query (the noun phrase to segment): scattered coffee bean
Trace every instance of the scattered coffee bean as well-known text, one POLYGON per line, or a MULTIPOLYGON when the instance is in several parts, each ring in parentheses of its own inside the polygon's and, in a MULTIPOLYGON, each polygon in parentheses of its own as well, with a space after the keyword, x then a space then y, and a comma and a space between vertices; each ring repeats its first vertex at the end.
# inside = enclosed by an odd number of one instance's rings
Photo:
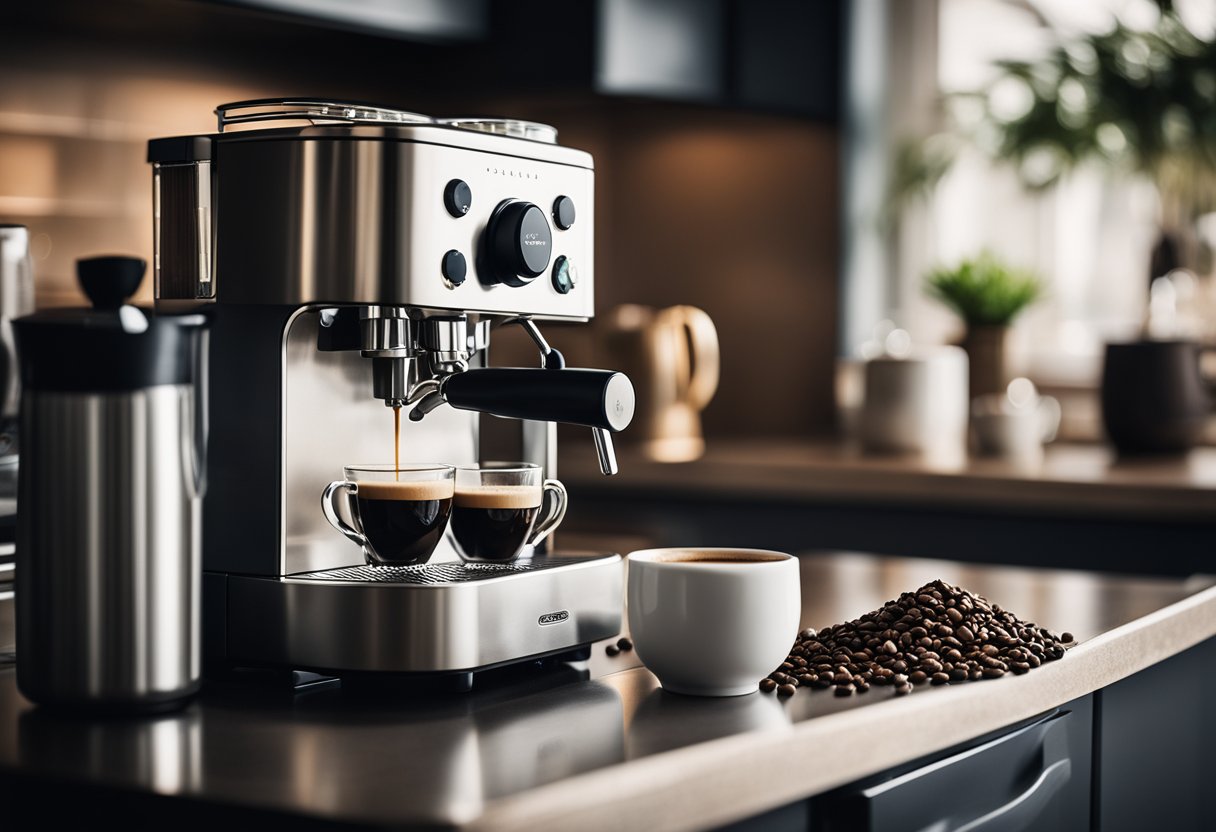
POLYGON ((633 643, 628 637, 621 637, 618 641, 616 646, 622 651, 629 651, 633 649, 633 643))
POLYGON ((760 681, 759 688, 762 692, 771 692, 775 690, 777 686, 776 682, 770 678, 765 678, 760 681))
POLYGON ((893 686, 896 695, 907 695, 915 686, 998 678, 1008 673, 1023 674, 1047 661, 1059 660, 1074 638, 1070 632, 1058 636, 1044 628, 1022 620, 983 597, 939 580, 892 600, 879 609, 856 620, 819 629, 802 629, 785 662, 761 684, 761 689, 771 691, 779 687, 835 688, 836 695, 845 696, 866 691, 872 685, 893 686))
POLYGON ((606 645, 605 651, 608 656, 614 656, 618 655, 621 651, 617 645, 613 644, 606 645))
POLYGON ((777 695, 786 697, 791 696, 796 692, 795 686, 791 684, 782 684, 777 689, 777 695))

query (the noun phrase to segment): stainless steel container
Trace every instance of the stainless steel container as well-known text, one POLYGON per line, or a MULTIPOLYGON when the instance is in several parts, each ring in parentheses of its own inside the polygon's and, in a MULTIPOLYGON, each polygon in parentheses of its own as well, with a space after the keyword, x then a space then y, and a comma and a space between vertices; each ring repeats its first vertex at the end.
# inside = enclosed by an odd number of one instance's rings
POLYGON ((33 278, 28 229, 22 225, 0 224, 0 457, 16 452, 13 430, 17 417, 20 398, 17 361, 11 323, 13 319, 32 313, 34 309, 33 278))
POLYGON ((205 440, 202 368, 206 320, 202 315, 157 316, 123 303, 142 279, 144 262, 128 258, 97 258, 79 263, 81 283, 94 304, 93 309, 53 310, 16 320, 15 327, 24 389, 21 412, 23 445, 19 479, 16 592, 18 684, 24 696, 38 703, 100 710, 141 711, 165 709, 185 702, 200 686, 199 615, 201 520, 205 440))

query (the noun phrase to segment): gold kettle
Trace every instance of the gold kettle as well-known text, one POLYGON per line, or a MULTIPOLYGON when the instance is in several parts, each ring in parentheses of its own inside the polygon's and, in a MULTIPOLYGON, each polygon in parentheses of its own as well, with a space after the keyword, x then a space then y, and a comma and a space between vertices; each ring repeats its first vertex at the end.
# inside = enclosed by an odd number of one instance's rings
POLYGON ((636 304, 624 304, 613 309, 606 317, 606 328, 602 343, 613 364, 633 379, 637 397, 637 410, 631 428, 620 436, 625 441, 637 441, 646 457, 663 462, 680 462, 694 460, 702 455, 705 445, 701 428, 700 413, 712 398, 718 386, 720 357, 717 333, 711 318, 703 311, 692 306, 680 305, 659 310, 636 304))

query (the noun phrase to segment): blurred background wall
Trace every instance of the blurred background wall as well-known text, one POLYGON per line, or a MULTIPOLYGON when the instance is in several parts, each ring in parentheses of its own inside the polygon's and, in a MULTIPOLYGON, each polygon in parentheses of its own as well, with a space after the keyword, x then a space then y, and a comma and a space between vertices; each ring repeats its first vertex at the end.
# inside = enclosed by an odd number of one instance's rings
MULTIPOLYGON (((215 130, 213 107, 224 102, 290 94, 372 101, 435 115, 499 115, 539 120, 558 126, 562 143, 592 151, 597 165, 597 309, 601 317, 617 303, 694 304, 713 316, 723 345, 722 387, 704 419, 710 437, 761 431, 803 436, 831 429, 838 271, 839 33, 842 24, 839 3, 611 0, 577 3, 542 0, 366 0, 350 3, 319 0, 117 0, 103 4, 73 0, 7 3, 0 32, 0 221, 27 224, 32 232, 39 306, 79 303, 73 271, 76 258, 108 251, 151 256, 151 171, 143 159, 148 138, 215 130), (780 363, 782 384, 770 383, 780 363)), ((593 362, 598 355, 596 330, 571 326, 552 336, 576 361, 593 362)), ((504 337, 495 361, 535 360, 520 344, 504 337)), ((150 278, 139 300, 151 301, 150 278)))

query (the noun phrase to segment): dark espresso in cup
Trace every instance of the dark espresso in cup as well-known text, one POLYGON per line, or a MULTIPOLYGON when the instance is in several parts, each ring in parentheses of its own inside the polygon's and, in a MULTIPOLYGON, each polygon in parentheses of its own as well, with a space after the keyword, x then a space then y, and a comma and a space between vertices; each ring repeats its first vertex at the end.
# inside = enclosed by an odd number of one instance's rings
POLYGON ((490 485, 456 489, 451 518, 451 530, 456 542, 467 558, 483 561, 511 561, 516 557, 528 539, 542 504, 543 490, 540 485, 490 485))
POLYGON ((386 564, 410 564, 426 562, 442 536, 452 510, 452 482, 447 481, 386 482, 360 482, 353 502, 356 523, 361 529, 377 561, 386 564))

